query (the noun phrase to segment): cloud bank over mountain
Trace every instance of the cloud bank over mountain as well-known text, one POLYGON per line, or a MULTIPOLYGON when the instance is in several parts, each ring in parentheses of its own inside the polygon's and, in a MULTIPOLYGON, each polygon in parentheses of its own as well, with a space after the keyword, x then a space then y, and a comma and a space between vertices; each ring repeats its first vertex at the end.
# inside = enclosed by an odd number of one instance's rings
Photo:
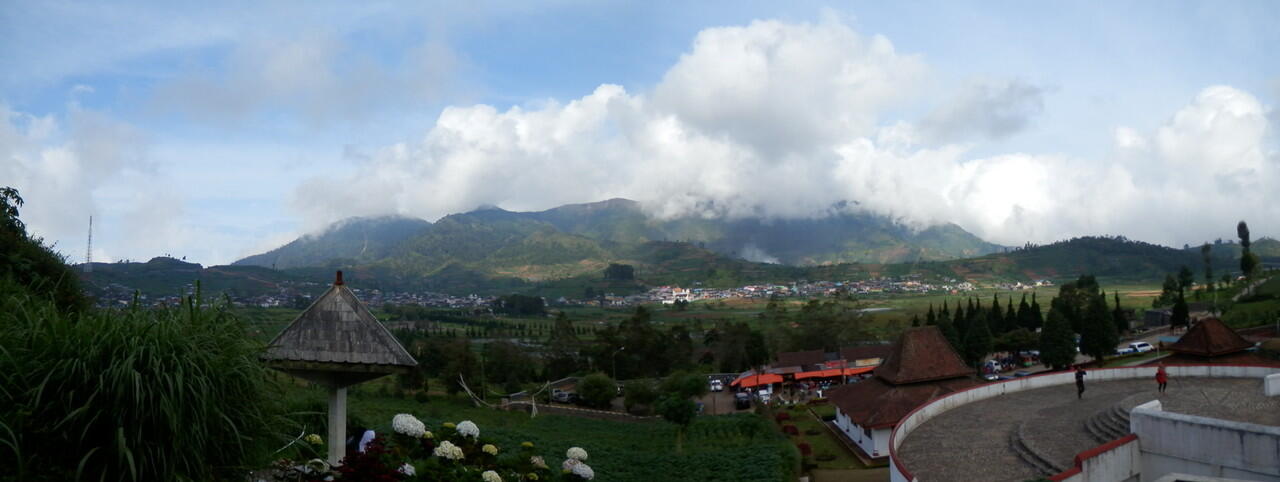
POLYGON ((745 26, 706 28, 652 89, 634 93, 609 83, 570 101, 551 99, 501 110, 486 104, 447 107, 423 137, 385 146, 341 176, 314 177, 295 190, 293 205, 312 229, 347 216, 399 213, 430 219, 489 203, 516 210, 543 209, 561 204, 624 197, 641 201, 654 216, 815 217, 846 209, 866 209, 918 227, 949 220, 996 243, 1047 242, 1083 234, 1116 233, 1170 245, 1222 236, 1239 217, 1247 216, 1266 233, 1267 221, 1280 218, 1280 163, 1269 109, 1248 92, 1228 86, 1208 86, 1184 106, 1171 106, 1167 122, 1152 130, 1115 126, 1110 154, 1093 159, 1052 152, 1023 152, 978 156, 972 154, 983 139, 1013 137, 1043 116, 1045 87, 1014 79, 974 81, 919 116, 908 116, 913 99, 930 97, 931 69, 923 57, 899 52, 888 38, 862 35, 835 15, 812 24, 757 20, 745 26))

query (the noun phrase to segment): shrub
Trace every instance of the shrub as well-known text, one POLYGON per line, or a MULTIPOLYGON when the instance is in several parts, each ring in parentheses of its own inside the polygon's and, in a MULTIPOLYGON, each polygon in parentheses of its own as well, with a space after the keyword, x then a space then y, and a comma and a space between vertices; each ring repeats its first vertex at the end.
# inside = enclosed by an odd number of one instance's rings
POLYGON ((783 426, 783 432, 789 435, 794 436, 799 435, 799 431, 795 425, 788 424, 783 426))
POLYGON ((127 480, 162 480, 232 478, 233 468, 259 462, 253 458, 282 444, 279 434, 281 398, 266 369, 258 360, 260 349, 245 332, 244 325, 223 308, 204 309, 189 300, 182 308, 120 311, 92 310, 69 314, 54 303, 0 286, 0 417, 0 443, 16 455, 5 474, 22 479, 74 479, 83 476, 127 480))
POLYGON ((807 457, 812 454, 812 449, 809 443, 805 442, 802 442, 796 445, 802 456, 807 457))
POLYGON ((641 406, 651 407, 658 397, 658 393, 653 383, 648 380, 634 380, 625 384, 625 398, 624 403, 628 412, 632 412, 636 407, 641 406))
POLYGON ((776 422, 781 423, 785 421, 790 420, 790 414, 784 411, 780 411, 774 417, 776 422))
POLYGON ((810 436, 820 435, 821 431, 817 429, 809 429, 805 431, 806 436, 807 435, 812 435, 810 436))
POLYGON ((578 386, 578 392, 584 404, 594 408, 609 408, 612 400, 616 396, 617 392, 616 383, 609 377, 601 373, 596 373, 584 377, 578 386))

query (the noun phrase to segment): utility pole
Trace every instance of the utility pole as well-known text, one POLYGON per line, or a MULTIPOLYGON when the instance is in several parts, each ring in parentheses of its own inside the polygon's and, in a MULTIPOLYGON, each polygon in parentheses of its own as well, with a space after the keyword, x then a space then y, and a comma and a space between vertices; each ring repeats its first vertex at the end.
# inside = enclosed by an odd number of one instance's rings
POLYGON ((89 217, 88 236, 86 251, 86 259, 83 272, 87 273, 91 273, 92 271, 92 216, 89 217))
POLYGON ((614 351, 611 357, 612 365, 613 379, 615 383, 617 382, 616 361, 616 356, 618 352, 625 351, 625 346, 614 351))

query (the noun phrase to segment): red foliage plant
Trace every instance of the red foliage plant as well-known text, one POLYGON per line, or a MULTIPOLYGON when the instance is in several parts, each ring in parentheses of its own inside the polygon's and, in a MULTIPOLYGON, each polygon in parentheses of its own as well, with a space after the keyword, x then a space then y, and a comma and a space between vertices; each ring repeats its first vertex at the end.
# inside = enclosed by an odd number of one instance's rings
POLYGON ((364 453, 356 452, 349 453, 335 470, 340 474, 341 480, 346 481, 369 482, 398 482, 407 476, 397 471, 398 466, 388 465, 389 454, 385 447, 383 437, 379 436, 370 441, 364 453))
POLYGON ((786 412, 778 412, 775 416, 775 420, 780 423, 787 420, 790 420, 790 415, 786 412))
POLYGON ((783 426, 783 431, 789 435, 798 435, 799 433, 797 427, 794 425, 789 424, 783 426))
POLYGON ((811 445, 806 442, 802 442, 797 445, 800 451, 802 456, 809 457, 812 453, 811 445))

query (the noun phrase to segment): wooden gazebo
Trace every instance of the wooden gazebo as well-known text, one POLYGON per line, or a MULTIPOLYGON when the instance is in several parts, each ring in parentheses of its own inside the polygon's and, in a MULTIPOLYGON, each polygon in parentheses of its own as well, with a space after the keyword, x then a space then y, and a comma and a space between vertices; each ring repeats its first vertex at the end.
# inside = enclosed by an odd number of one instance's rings
POLYGON ((338 271, 333 285, 317 299, 270 343, 263 357, 269 367, 329 387, 328 438, 328 462, 335 465, 345 456, 346 422, 346 387, 394 373, 407 372, 417 365, 416 361, 343 282, 342 272, 338 271))

